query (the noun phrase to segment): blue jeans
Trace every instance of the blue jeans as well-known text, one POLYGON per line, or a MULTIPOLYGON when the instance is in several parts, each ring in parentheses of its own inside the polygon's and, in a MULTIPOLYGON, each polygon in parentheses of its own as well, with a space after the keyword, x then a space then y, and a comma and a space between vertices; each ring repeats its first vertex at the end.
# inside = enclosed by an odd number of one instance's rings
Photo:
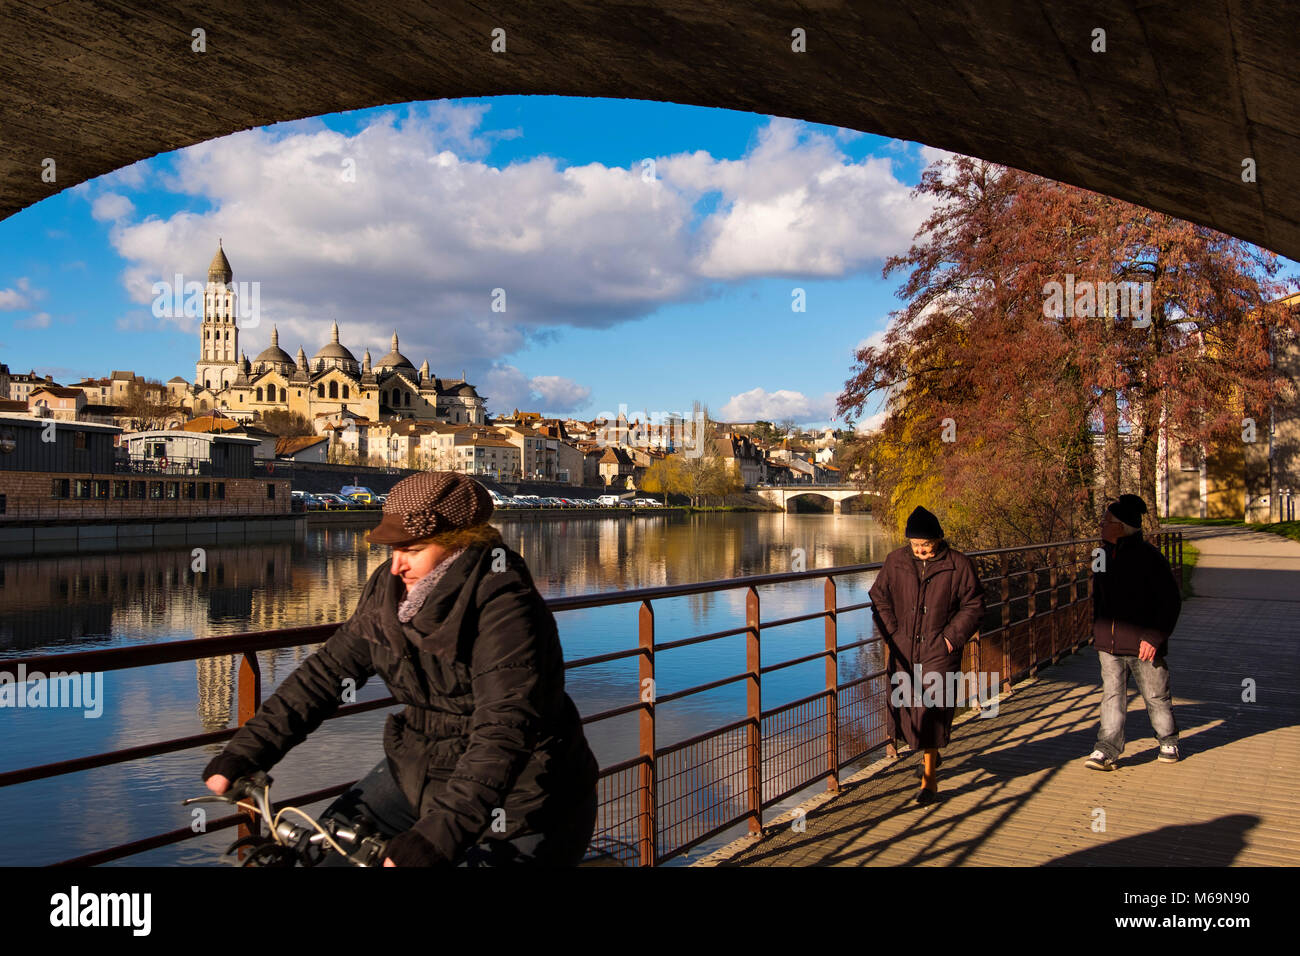
POLYGON ((1098 649, 1101 666, 1103 691, 1096 749, 1101 751, 1111 760, 1117 759, 1124 749, 1124 729, 1128 698, 1127 689, 1127 675, 1131 670, 1136 685, 1144 700, 1153 732, 1161 745, 1178 743, 1178 730, 1173 712, 1168 665, 1164 660, 1143 661, 1133 655, 1117 656, 1098 649))
MULTIPOLYGON (((595 828, 597 813, 597 794, 594 790, 577 815, 577 823, 572 829, 543 834, 528 834, 509 840, 486 840, 468 849, 460 866, 496 866, 518 864, 550 866, 574 866, 582 860, 595 828)), ((367 775, 338 797, 318 820, 354 821, 363 815, 371 821, 389 839, 413 827, 418 819, 409 802, 393 779, 386 756, 367 775)), ((348 860, 328 848, 319 866, 351 866, 348 860)))

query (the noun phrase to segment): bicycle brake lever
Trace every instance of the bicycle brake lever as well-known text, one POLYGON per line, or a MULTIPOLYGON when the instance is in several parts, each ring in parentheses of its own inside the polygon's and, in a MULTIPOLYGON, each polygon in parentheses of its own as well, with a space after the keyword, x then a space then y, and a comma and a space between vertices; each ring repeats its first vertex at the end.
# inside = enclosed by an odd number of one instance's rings
POLYGON ((211 802, 218 802, 233 803, 236 801, 224 794, 211 794, 202 796, 185 799, 181 801, 181 806, 187 806, 194 803, 211 802))

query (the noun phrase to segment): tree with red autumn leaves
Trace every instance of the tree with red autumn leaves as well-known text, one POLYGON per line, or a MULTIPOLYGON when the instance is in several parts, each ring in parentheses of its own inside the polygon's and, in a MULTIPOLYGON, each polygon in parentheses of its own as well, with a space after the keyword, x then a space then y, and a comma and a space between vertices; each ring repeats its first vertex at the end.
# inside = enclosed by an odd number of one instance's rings
POLYGON ((877 392, 885 395, 885 423, 871 439, 872 476, 892 518, 899 523, 917 503, 942 512, 947 529, 968 544, 1004 545, 1094 536, 1101 501, 1131 490, 1143 496, 1155 521, 1157 444, 1162 426, 1180 440, 1205 444, 1241 435, 1243 414, 1267 425, 1270 402, 1291 400, 1293 386, 1270 361, 1276 339, 1300 331, 1296 315, 1276 302, 1283 290, 1276 255, 1209 229, 1107 197, 982 161, 958 156, 927 167, 915 192, 936 202, 906 254, 888 259, 883 275, 908 270, 898 296, 904 301, 879 345, 863 347, 838 402, 837 415, 854 419, 877 392), (1138 487, 1122 487, 1120 434, 1127 429, 1138 463, 1138 487))

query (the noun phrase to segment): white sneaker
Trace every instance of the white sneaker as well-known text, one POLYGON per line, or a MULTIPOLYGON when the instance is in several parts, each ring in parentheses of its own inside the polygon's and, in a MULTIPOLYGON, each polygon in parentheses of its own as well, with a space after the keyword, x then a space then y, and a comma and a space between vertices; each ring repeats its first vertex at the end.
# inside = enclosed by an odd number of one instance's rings
POLYGON ((1085 766, 1091 769, 1102 771, 1113 771, 1115 768, 1115 763, 1103 752, 1099 750, 1094 750, 1085 763, 1085 766))

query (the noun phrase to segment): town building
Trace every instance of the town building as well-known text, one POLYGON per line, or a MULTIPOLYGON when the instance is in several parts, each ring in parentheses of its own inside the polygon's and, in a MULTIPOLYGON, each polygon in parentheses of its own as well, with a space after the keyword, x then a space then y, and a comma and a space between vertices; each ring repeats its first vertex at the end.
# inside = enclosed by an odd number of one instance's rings
POLYGON ((371 420, 408 419, 479 425, 485 421, 485 400, 464 378, 444 380, 431 373, 427 359, 418 369, 400 352, 398 334, 394 331, 389 352, 373 364, 368 348, 360 361, 341 343, 338 322, 331 323, 330 340, 309 359, 300 345, 295 359, 280 347, 276 326, 271 327, 270 344, 250 362, 239 347, 239 307, 230 263, 220 244, 208 269, 199 339, 200 353, 192 385, 174 377, 167 385, 179 404, 196 415, 217 409, 230 416, 277 410, 300 414, 310 423, 322 414, 352 412, 371 420))

